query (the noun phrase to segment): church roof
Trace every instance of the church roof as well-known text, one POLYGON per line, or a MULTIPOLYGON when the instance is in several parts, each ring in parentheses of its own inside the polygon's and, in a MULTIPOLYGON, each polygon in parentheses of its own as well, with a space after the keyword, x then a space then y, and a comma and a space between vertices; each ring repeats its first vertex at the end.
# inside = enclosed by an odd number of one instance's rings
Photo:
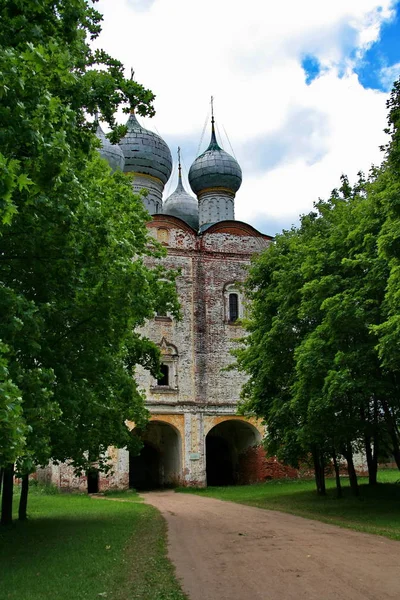
POLYGON ((210 143, 208 147, 193 163, 189 171, 189 182, 193 191, 197 194, 204 190, 212 188, 224 188, 236 193, 240 187, 242 180, 242 171, 236 159, 222 149, 219 145, 216 139, 214 124, 214 118, 212 118, 212 130, 210 143))
POLYGON ((125 159, 125 165, 124 172, 133 172, 148 175, 157 178, 164 184, 168 181, 172 171, 172 160, 171 153, 167 144, 160 136, 153 132, 148 130, 141 126, 132 110, 126 125, 128 130, 125 136, 121 139, 120 143, 125 159))
POLYGON ((178 166, 178 182, 177 187, 173 193, 166 199, 163 205, 163 214, 171 215, 180 218, 190 225, 193 229, 197 230, 199 225, 199 215, 197 199, 190 195, 185 189, 183 185, 182 179, 180 159, 180 149, 178 149, 178 155, 179 159, 178 166))

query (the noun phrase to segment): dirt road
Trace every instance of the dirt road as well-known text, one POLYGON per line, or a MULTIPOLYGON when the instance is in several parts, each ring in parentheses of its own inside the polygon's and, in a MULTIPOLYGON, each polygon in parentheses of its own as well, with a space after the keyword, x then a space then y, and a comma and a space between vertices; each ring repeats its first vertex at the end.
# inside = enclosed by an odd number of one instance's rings
POLYGON ((145 493, 145 500, 159 509, 167 520, 169 533, 169 556, 176 567, 177 575, 190 600, 373 600, 400 599, 400 543, 377 536, 359 533, 290 515, 192 495, 169 491, 145 493))

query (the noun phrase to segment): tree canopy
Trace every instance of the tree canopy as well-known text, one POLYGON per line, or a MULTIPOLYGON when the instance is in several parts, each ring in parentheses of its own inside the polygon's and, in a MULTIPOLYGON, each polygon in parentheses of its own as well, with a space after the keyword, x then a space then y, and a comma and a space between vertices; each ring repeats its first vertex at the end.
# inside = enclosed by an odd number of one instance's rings
POLYGON ((137 388, 134 377, 135 365, 140 364, 158 373, 158 348, 138 333, 138 327, 160 310, 179 314, 173 273, 146 266, 146 257, 162 257, 165 251, 149 236, 145 225, 149 218, 140 197, 133 194, 131 179, 119 172, 113 174, 107 164, 98 156, 95 115, 110 124, 110 139, 116 139, 125 131, 113 119, 118 106, 133 107, 141 114, 153 115, 153 94, 138 83, 124 77, 123 65, 102 51, 91 49, 90 43, 100 32, 101 15, 86 0, 3 0, 0 9, 2 25, 0 33, 0 285, 0 466, 10 470, 15 460, 21 475, 50 460, 72 460, 76 468, 86 469, 94 459, 100 468, 108 445, 125 446, 133 441, 124 422, 128 419, 142 425, 147 418, 142 392, 137 388))
POLYGON ((242 347, 236 351, 237 365, 250 376, 242 391, 242 411, 253 411, 267 422, 267 449, 294 466, 309 456, 313 457, 318 491, 324 494, 324 466, 332 459, 336 467, 338 457, 346 458, 353 490, 357 494, 357 481, 353 461, 353 453, 361 449, 366 453, 371 483, 375 483, 379 452, 392 452, 400 469, 399 438, 399 366, 398 353, 400 338, 398 299, 400 295, 399 244, 400 221, 399 202, 400 168, 399 155, 400 87, 397 81, 388 103, 390 140, 383 165, 372 168, 367 180, 361 172, 354 186, 342 175, 340 188, 334 190, 328 200, 318 202, 313 212, 302 217, 300 225, 277 236, 274 244, 254 261, 246 286, 251 305, 247 325, 248 335, 242 347))

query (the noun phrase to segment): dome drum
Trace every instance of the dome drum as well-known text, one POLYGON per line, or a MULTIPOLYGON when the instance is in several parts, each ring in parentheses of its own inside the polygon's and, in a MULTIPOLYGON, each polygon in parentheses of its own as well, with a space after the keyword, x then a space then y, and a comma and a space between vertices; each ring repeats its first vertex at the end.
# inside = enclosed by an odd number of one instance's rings
POLYGON ((162 211, 162 197, 164 185, 162 183, 159 179, 146 175, 136 173, 132 182, 133 191, 136 193, 140 193, 144 188, 147 192, 147 195, 143 197, 143 202, 147 210, 151 215, 161 213, 162 211))
POLYGON ((226 220, 235 220, 234 209, 234 195, 231 191, 215 190, 203 191, 199 196, 199 224, 202 226, 226 220))

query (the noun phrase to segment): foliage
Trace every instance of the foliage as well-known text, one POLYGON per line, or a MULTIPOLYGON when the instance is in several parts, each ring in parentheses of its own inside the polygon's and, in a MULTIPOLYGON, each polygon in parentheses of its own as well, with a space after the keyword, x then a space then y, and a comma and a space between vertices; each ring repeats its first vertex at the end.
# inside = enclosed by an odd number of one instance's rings
POLYGON ((17 387, 11 380, 9 376, 7 359, 4 356, 8 349, 4 344, 0 343, 0 420, 1 424, 0 433, 0 456, 3 458, 4 464, 14 461, 16 456, 22 453, 25 443, 27 428, 22 415, 22 402, 20 390, 17 387))
POLYGON ((250 411, 265 419, 268 426, 267 448, 285 461, 295 465, 311 453, 323 479, 324 463, 341 455, 346 458, 354 486, 357 491, 352 455, 355 450, 365 448, 371 480, 376 481, 377 458, 381 448, 394 454, 400 469, 399 432, 399 367, 400 327, 399 314, 400 282, 399 253, 400 219, 399 202, 400 180, 399 144, 400 86, 397 82, 388 105, 391 140, 387 148, 386 159, 380 168, 372 168, 367 181, 361 172, 354 186, 342 175, 340 188, 333 191, 330 198, 315 205, 315 211, 302 217, 300 226, 277 236, 275 244, 254 261, 246 287, 252 306, 247 326, 248 334, 244 346, 236 351, 237 365, 250 376, 242 391, 242 412, 250 411))
POLYGON ((164 251, 148 236, 145 224, 149 217, 139 197, 133 194, 130 179, 119 173, 113 174, 97 153, 98 143, 90 117, 97 114, 113 128, 109 138, 115 139, 125 131, 115 123, 114 114, 119 105, 135 106, 138 113, 153 115, 153 94, 138 83, 124 78, 123 65, 100 50, 93 51, 88 43, 100 32, 101 16, 87 0, 3 0, 0 9, 2 25, 0 35, 0 281, 1 343, 0 384, 2 391, 0 409, 0 467, 17 461, 18 472, 26 473, 49 460, 72 460, 78 469, 86 469, 95 460, 100 468, 106 468, 106 448, 110 445, 124 446, 134 443, 125 425, 126 418, 143 425, 147 418, 142 395, 133 377, 138 364, 157 373, 159 350, 136 330, 159 309, 179 314, 172 272, 146 266, 147 257, 162 258, 164 251))

